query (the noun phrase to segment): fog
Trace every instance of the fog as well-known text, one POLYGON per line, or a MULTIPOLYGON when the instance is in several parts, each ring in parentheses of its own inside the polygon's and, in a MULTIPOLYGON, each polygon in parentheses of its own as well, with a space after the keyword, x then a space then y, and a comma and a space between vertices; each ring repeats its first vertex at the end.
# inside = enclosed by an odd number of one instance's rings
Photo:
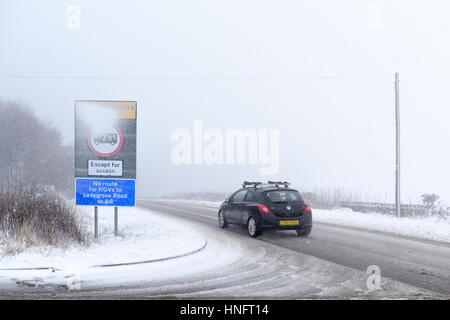
POLYGON ((288 180, 303 191, 315 188, 338 187, 357 192, 370 199, 393 201, 395 152, 394 73, 400 72, 401 143, 402 149, 402 198, 404 202, 419 202, 421 193, 434 192, 450 203, 449 181, 450 177, 449 119, 450 87, 449 3, 445 1, 331 1, 214 1, 208 0, 172 1, 32 1, 0 0, 0 99, 14 100, 31 106, 40 118, 52 120, 61 131, 67 144, 74 141, 74 100, 137 100, 138 118, 137 196, 158 196, 171 193, 194 191, 230 191, 239 187, 243 180, 288 180), (262 163, 174 163, 171 154, 176 143, 171 138, 174 130, 185 129, 193 134, 195 121, 200 121, 204 130, 210 129, 223 134, 230 129, 279 129, 279 164, 277 174, 261 175, 262 163), (71 4, 80 9, 79 28, 73 27, 71 4))

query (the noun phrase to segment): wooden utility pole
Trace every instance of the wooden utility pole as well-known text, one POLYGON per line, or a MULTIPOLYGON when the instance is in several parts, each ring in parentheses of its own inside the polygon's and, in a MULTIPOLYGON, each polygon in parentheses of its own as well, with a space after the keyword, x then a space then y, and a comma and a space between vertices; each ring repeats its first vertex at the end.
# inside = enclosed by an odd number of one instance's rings
POLYGON ((400 185, 400 121, 399 98, 399 73, 395 73, 395 110, 396 132, 396 154, 395 187, 395 199, 396 217, 401 217, 401 208, 400 185))

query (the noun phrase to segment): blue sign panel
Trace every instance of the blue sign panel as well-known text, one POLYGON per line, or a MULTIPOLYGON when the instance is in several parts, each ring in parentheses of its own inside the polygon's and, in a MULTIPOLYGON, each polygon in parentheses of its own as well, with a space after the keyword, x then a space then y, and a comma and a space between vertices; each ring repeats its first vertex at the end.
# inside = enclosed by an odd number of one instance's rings
POLYGON ((135 180, 111 179, 99 179, 77 178, 76 181, 76 205, 99 206, 135 206, 135 180))

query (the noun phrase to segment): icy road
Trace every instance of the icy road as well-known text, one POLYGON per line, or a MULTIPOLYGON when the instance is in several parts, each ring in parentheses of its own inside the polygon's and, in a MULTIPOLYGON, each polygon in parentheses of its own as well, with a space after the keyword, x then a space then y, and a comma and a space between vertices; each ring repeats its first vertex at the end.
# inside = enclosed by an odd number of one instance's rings
MULTIPOLYGON (((385 295, 403 297, 401 289, 387 286, 379 292, 368 292, 366 283, 368 266, 375 265, 380 267, 382 279, 390 279, 435 293, 446 298, 450 297, 450 244, 399 236, 390 234, 315 222, 312 234, 307 238, 299 238, 294 231, 266 232, 255 240, 248 237, 246 229, 238 226, 231 226, 223 232, 228 236, 237 238, 251 250, 273 250, 278 256, 278 261, 283 266, 273 271, 266 270, 266 276, 281 276, 284 272, 288 278, 307 280, 309 274, 305 271, 309 266, 283 260, 283 255, 299 262, 309 257, 311 262, 331 262, 320 266, 325 269, 316 270, 312 267, 307 271, 312 273, 312 279, 319 280, 314 286, 324 291, 310 292, 301 280, 288 282, 292 284, 297 282, 296 291, 289 291, 289 286, 284 289, 294 297, 312 297, 316 294, 347 298, 351 296, 363 296, 372 294, 378 297, 385 295), (303 272, 292 272, 298 268, 304 268, 303 272), (357 282, 359 277, 363 278, 363 283, 357 282), (320 258, 315 261, 312 257, 320 258)), ((143 207, 194 221, 217 229, 217 209, 194 202, 172 201, 148 201, 139 203, 143 207)), ((275 280, 270 284, 274 287, 284 287, 275 280)), ((405 296, 411 294, 404 292, 405 296)))
POLYGON ((187 225, 206 237, 207 245, 203 250, 183 258, 146 264, 100 268, 83 279, 81 290, 68 290, 64 285, 48 282, 31 287, 26 286, 10 287, 0 290, 0 299, 11 298, 95 298, 263 298, 304 299, 335 298, 339 299, 362 298, 414 298, 439 298, 448 299, 450 295, 450 244, 397 236, 390 234, 322 223, 315 223, 310 238, 299 238, 294 231, 266 232, 256 239, 250 238, 245 228, 233 225, 224 230, 217 227, 217 208, 200 203, 185 201, 146 200, 137 202, 139 207, 146 210, 147 214, 170 219, 173 223, 187 225), (379 266, 381 273, 381 288, 371 290, 367 283, 368 277, 367 268, 372 265, 379 266))

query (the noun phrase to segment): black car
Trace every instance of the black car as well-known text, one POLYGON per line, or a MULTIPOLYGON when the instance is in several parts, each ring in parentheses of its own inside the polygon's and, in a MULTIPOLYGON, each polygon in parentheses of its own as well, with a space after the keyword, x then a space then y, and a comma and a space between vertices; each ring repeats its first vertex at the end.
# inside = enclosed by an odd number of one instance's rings
POLYGON ((304 202, 303 198, 297 190, 289 188, 289 182, 276 182, 270 181, 265 184, 258 182, 249 182, 245 181, 240 189, 235 192, 221 204, 218 214, 219 226, 224 229, 230 224, 237 224, 247 226, 248 232, 251 237, 257 237, 263 229, 295 230, 299 236, 308 236, 312 228, 312 214, 310 206, 304 202))

